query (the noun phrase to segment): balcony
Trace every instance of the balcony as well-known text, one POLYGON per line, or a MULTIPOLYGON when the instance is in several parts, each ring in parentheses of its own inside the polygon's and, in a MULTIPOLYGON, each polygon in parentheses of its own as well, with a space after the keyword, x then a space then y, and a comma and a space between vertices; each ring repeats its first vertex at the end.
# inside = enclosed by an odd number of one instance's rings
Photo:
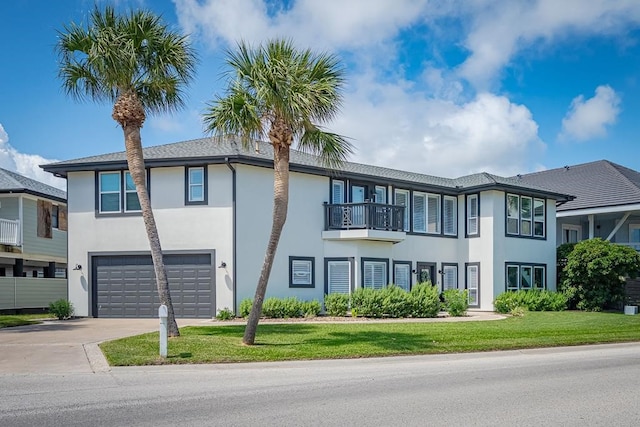
POLYGON ((325 204, 325 225, 322 237, 326 240, 372 240, 394 242, 399 242, 405 239, 406 235, 404 231, 404 206, 365 202, 360 203, 336 204, 325 204))
POLYGON ((18 246, 21 244, 20 239, 20 220, 14 220, 0 219, 0 244, 14 246, 18 246))

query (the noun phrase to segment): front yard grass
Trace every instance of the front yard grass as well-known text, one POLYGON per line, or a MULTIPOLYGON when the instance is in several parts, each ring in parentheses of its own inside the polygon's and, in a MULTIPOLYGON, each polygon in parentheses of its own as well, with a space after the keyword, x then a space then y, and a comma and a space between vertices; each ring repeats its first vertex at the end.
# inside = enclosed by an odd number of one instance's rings
POLYGON ((39 314, 32 314, 10 315, 0 315, 0 328, 29 325, 34 324, 40 323, 40 320, 48 318, 51 318, 51 315, 47 313, 41 313, 39 314))
POLYGON ((392 323, 321 323, 261 324, 258 329, 256 345, 248 347, 241 344, 244 325, 183 327, 180 337, 169 339, 167 359, 159 359, 159 333, 152 333, 106 342, 100 346, 110 364, 118 366, 172 363, 224 363, 349 358, 487 351, 635 341, 640 341, 640 316, 627 316, 616 313, 571 312, 530 312, 521 317, 513 317, 497 321, 418 323, 404 323, 400 321, 392 323))

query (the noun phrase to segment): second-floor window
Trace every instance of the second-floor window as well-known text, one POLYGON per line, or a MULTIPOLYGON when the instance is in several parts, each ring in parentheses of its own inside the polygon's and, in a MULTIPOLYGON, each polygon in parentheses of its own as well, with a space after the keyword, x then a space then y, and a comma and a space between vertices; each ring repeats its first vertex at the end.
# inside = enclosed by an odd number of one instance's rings
POLYGON ((99 194, 98 201, 98 211, 102 213, 140 212, 141 208, 137 193, 136 188, 131 175, 128 171, 112 171, 108 172, 100 172, 98 180, 98 190, 99 194))
POLYGON ((439 234, 440 232, 441 217, 440 202, 440 195, 417 192, 413 192, 413 231, 417 233, 430 233, 439 234))
POLYGON ((506 209, 506 235, 541 238, 545 237, 545 200, 527 196, 523 196, 512 194, 507 194, 506 199, 507 208, 506 209))
POLYGON ((190 167, 186 169, 186 182, 185 189, 186 197, 185 204, 207 204, 207 175, 205 167, 190 167))
POLYGON ((467 236, 477 236, 479 233, 479 228, 478 224, 479 218, 479 212, 478 195, 476 194, 466 195, 466 204, 467 202, 466 211, 466 232, 467 236))
POLYGON ((52 205, 51 216, 51 224, 52 228, 59 228, 59 206, 57 205, 52 205))

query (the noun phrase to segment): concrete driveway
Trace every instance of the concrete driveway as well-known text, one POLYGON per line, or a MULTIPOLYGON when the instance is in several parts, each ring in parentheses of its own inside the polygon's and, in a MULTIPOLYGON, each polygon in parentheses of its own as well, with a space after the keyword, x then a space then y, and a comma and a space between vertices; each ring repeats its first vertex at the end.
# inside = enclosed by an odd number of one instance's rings
MULTIPOLYGON (((159 330, 159 319, 110 319, 80 318, 66 321, 48 321, 41 324, 0 329, 0 374, 32 374, 36 373, 51 374, 104 372, 110 369, 97 344, 109 340, 159 330)), ((209 319, 178 319, 178 327, 210 323, 209 319)))

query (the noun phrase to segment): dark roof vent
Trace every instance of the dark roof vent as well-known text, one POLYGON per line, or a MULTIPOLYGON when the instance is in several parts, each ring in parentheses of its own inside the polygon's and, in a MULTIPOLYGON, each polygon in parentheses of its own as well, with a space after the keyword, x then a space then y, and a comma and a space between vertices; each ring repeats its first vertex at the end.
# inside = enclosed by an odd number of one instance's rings
POLYGON ((564 168, 564 169, 568 171, 570 168, 570 166, 569 165, 565 165, 564 168))

